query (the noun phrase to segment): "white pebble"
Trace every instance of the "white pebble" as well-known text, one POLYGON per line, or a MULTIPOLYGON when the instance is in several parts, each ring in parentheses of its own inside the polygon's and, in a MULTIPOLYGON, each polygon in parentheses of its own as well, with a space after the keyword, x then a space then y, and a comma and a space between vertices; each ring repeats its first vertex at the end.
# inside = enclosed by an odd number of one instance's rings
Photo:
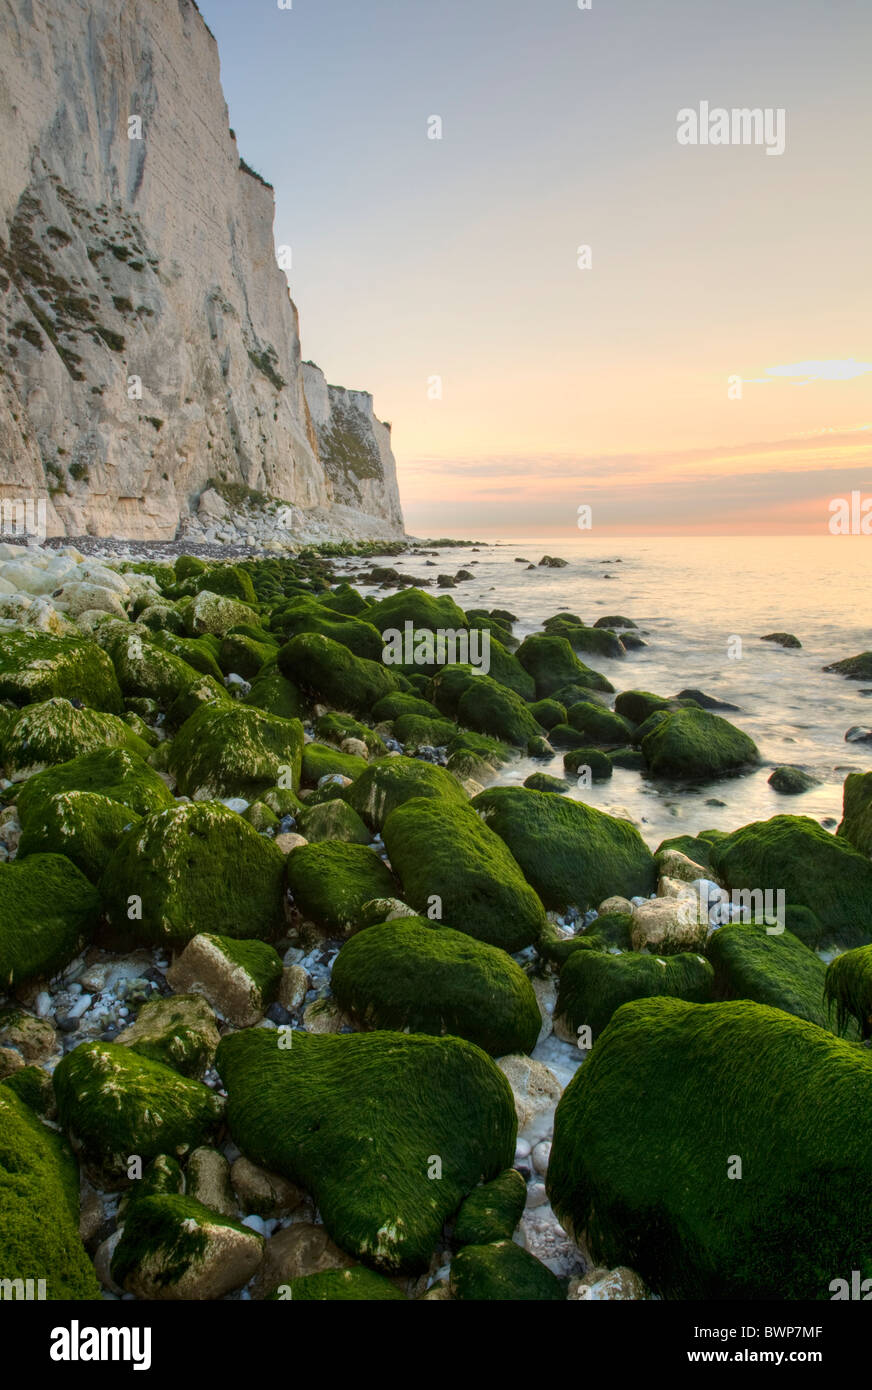
POLYGON ((267 1235, 267 1231, 266 1222, 259 1216, 255 1215, 245 1216, 241 1224, 264 1236, 267 1235))
POLYGON ((528 1208, 535 1208, 543 1206, 548 1201, 546 1189, 543 1183, 535 1182, 528 1187, 526 1204, 528 1208))
POLYGON ((515 1162, 522 1162, 531 1156, 531 1144, 525 1139, 519 1137, 516 1143, 515 1158, 515 1162))
POLYGON ((551 1149, 551 1141, 542 1141, 535 1146, 532 1153, 533 1166, 537 1172, 543 1175, 547 1172, 551 1149))

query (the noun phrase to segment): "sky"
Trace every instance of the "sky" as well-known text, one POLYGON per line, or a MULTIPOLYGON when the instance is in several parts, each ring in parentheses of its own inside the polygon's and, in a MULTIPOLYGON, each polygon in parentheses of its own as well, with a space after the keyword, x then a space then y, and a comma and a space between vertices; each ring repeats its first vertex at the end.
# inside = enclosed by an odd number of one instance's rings
POLYGON ((290 290, 300 312, 303 356, 318 362, 330 381, 373 392, 378 416, 390 421, 407 526, 413 534, 467 536, 574 535, 582 519, 595 533, 827 533, 830 501, 857 491, 872 497, 872 276, 869 269, 872 5, 862 0, 605 0, 431 0, 277 0, 199 0, 219 44, 224 90, 242 156, 276 187, 276 245, 291 247, 290 290), (718 143, 718 108, 769 111, 759 143, 718 143))

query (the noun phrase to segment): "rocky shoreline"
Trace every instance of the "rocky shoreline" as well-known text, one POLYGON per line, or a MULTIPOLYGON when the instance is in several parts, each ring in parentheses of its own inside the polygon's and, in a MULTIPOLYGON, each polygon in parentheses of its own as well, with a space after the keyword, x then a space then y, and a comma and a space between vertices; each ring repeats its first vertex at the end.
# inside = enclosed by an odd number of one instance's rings
MULTIPOLYGON (((757 746, 704 691, 616 690, 595 664, 643 641, 631 617, 556 613, 520 642, 507 609, 463 609, 451 593, 470 571, 441 574, 438 542, 263 553, 184 540, 133 546, 101 541, 0 549, 0 1278, 46 1280, 49 1299, 553 1300, 830 1298, 829 1280, 869 1263, 866 1091, 872 1066, 872 773, 849 775, 837 834, 799 814, 647 844, 634 823, 565 796, 625 768, 692 787, 759 767, 757 746), (488 672, 459 664, 385 662, 385 635, 409 624, 415 632, 487 635, 488 672), (562 751, 564 777, 533 773, 522 786, 497 785, 501 771, 523 756, 549 762, 562 751), (398 567, 412 556, 433 566, 432 593, 398 567)), ((782 767, 779 791, 804 790, 782 767)))

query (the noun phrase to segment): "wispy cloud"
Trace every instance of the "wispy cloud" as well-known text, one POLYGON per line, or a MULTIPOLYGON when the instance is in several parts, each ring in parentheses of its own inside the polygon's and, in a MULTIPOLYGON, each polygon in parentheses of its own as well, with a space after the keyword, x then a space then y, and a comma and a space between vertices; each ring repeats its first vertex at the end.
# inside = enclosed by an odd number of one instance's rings
POLYGON ((852 358, 842 359, 810 360, 792 364, 779 365, 765 368, 766 376, 755 378, 743 378, 745 384, 768 384, 778 380, 786 381, 790 384, 804 386, 816 381, 845 381, 852 380, 872 371, 872 362, 864 362, 852 358))

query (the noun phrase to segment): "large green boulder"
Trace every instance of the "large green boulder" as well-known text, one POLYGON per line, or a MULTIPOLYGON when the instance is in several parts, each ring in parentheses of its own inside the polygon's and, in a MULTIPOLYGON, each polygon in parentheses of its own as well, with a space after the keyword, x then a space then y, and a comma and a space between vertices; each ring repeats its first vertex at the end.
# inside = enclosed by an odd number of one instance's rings
POLYGON ((590 744, 625 746, 632 736, 632 727, 629 722, 619 715, 597 703, 590 701, 582 701, 571 706, 567 714, 567 721, 572 728, 584 735, 590 744))
POLYGON ((13 630, 0 634, 0 699, 19 705, 41 703, 55 697, 75 698, 88 707, 112 713, 120 713, 122 708, 121 692, 110 660, 97 644, 84 638, 55 636, 30 630, 13 630))
POLYGON ((163 630, 150 633, 150 642, 155 646, 174 655, 200 674, 212 677, 217 682, 222 682, 223 674, 217 660, 220 649, 219 639, 204 635, 197 638, 183 637, 163 630))
POLYGON ((127 830, 141 819, 118 802, 96 793, 75 790, 61 793, 39 803, 39 813, 31 816, 20 838, 17 860, 21 861, 33 854, 65 855, 91 882, 98 882, 108 862, 127 830))
POLYGON ((170 769, 177 779, 180 791, 196 799, 237 797, 254 800, 258 793, 284 780, 288 785, 299 786, 304 737, 302 724, 297 720, 288 720, 237 702, 202 704, 183 725, 173 740, 169 760, 170 769))
POLYGON ((239 566, 231 564, 216 564, 196 577, 194 583, 194 592, 206 591, 241 601, 252 606, 256 604, 256 595, 251 578, 247 572, 239 566))
POLYGON ((288 1285, 283 1286, 273 1295, 276 1299, 294 1302, 309 1301, 406 1301, 402 1292, 387 1278, 363 1266, 356 1265, 345 1269, 329 1269, 316 1273, 293 1278, 288 1285))
POLYGON ((392 874, 377 854, 365 845, 333 841, 323 841, 300 846, 289 855, 287 861, 287 886, 296 909, 302 917, 332 935, 341 936, 364 925, 363 906, 374 899, 395 896, 396 886, 392 874))
POLYGON ((370 1028, 439 1035, 447 1033, 466 1038, 494 1056, 533 1051, 542 1023, 536 997, 526 973, 503 951, 427 918, 399 918, 359 932, 344 945, 333 966, 331 988, 342 1008, 370 1028))
POLYGON ((755 765, 759 760, 759 754, 752 738, 719 716, 697 708, 684 708, 668 713, 641 742, 641 748, 651 773, 656 776, 695 779, 724 777, 755 765))
POLYGON ((560 688, 576 684, 589 690, 595 689, 610 693, 613 688, 608 680, 579 661, 566 637, 535 634, 525 638, 515 657, 534 680, 538 699, 555 696, 560 700, 560 688))
POLYGON ((303 746, 301 765, 301 781, 305 787, 316 787, 322 777, 334 775, 356 779, 365 771, 368 765, 366 759, 354 754, 345 753, 334 746, 310 741, 303 746))
POLYGON ((74 957, 96 929, 100 905, 97 891, 77 867, 67 858, 58 854, 32 854, 20 862, 0 863, 0 993, 28 979, 53 974, 74 957))
POLYGON ((161 1063, 186 1076, 200 1080, 213 1059, 220 1039, 215 1016, 210 1006, 200 994, 192 993, 153 998, 142 1005, 133 1023, 117 1036, 116 1043, 130 1048, 139 1055, 161 1063))
MULTIPOLYGON (((455 929, 514 954, 537 941, 545 926, 544 908, 501 838, 492 831, 468 804, 451 805, 435 799, 415 798, 398 807, 385 819, 382 836, 393 868, 403 886, 403 900, 426 916, 438 898, 443 921, 455 929)), ((559 800, 542 793, 546 800, 559 800)))
POLYGON ((782 815, 766 821, 754 822, 712 842, 711 861, 713 871, 728 890, 768 890, 774 895, 783 890, 787 904, 809 908, 823 925, 827 941, 845 948, 868 943, 872 937, 872 861, 856 851, 844 838, 832 836, 811 818, 782 815))
POLYGON ((859 852, 867 857, 872 855, 872 772, 866 773, 852 773, 847 776, 843 790, 843 818, 836 832, 838 836, 844 839, 859 852))
POLYGON ((466 804, 468 799, 459 781, 449 772, 438 766, 403 756, 395 756, 373 760, 343 794, 343 798, 371 828, 380 830, 387 818, 397 807, 414 798, 427 797, 441 800, 445 804, 466 804))
POLYGON ((356 812, 338 797, 321 803, 304 807, 303 811, 296 817, 297 829, 310 843, 332 840, 361 845, 369 845, 372 834, 356 812))
POLYGON ((510 1168, 491 1181, 475 1189, 463 1202, 457 1214, 454 1233, 455 1241, 461 1245, 488 1244, 511 1238, 521 1218, 526 1204, 527 1190, 525 1180, 517 1169, 510 1168))
POLYGON ((219 662, 220 668, 225 675, 237 674, 250 681, 256 678, 265 665, 275 657, 277 650, 276 644, 254 638, 247 633, 233 630, 224 637, 221 643, 219 662))
POLYGON ((673 997, 700 1004, 711 1002, 714 972, 706 958, 693 953, 682 953, 663 958, 632 951, 616 955, 604 950, 578 949, 572 953, 561 970, 555 1014, 561 1017, 570 1031, 576 1035, 582 1026, 591 1029, 591 1040, 596 1041, 620 1006, 633 1000, 657 996, 673 997))
POLYGON ((103 747, 50 768, 27 781, 18 793, 16 805, 22 826, 26 829, 31 821, 40 815, 44 807, 54 796, 73 791, 99 794, 127 808, 137 818, 174 805, 174 799, 165 782, 139 755, 122 748, 103 747))
POLYGON ((824 991, 830 1015, 835 1015, 836 1025, 840 1033, 845 1032, 852 1020, 857 1024, 864 1043, 872 1036, 872 945, 844 952, 832 961, 826 971, 824 991))
POLYGON ((829 1300, 835 1277, 872 1277, 872 1113, 868 1104, 872 1075, 870 1051, 782 1011, 746 1001, 701 1006, 659 997, 623 1005, 567 1088, 557 1108, 547 1185, 553 1208, 564 1227, 579 1236, 585 1231, 593 1259, 610 1268, 629 1263, 657 1294, 668 1299, 829 1300))
POLYGON ((378 630, 369 622, 353 616, 340 614, 326 607, 314 599, 301 598, 283 612, 280 627, 288 641, 299 634, 321 634, 342 645, 356 656, 376 662, 381 662, 384 643, 378 630))
POLYGON ((620 691, 615 700, 615 711, 633 725, 641 725, 653 714, 659 712, 668 712, 675 708, 675 702, 669 698, 639 690, 620 691))
POLYGON ((206 1141, 223 1115, 223 1102, 213 1091, 162 1063, 137 1054, 130 1048, 116 1043, 94 1042, 82 1044, 66 1055, 53 1074, 60 1124, 68 1131, 87 1164, 116 1183, 126 1179, 132 1155, 145 1161, 163 1154, 180 1157, 206 1141))
POLYGON ((511 1240, 504 1240, 491 1244, 467 1245, 454 1257, 450 1272, 450 1287, 454 1299, 466 1301, 565 1301, 565 1291, 559 1280, 543 1263, 511 1240))
POLYGON ((238 600, 203 590, 185 604, 183 613, 186 630, 190 636, 197 637, 205 634, 222 637, 232 628, 241 624, 257 623, 257 613, 248 605, 238 600))
POLYGON ((121 690, 126 698, 152 698, 162 707, 168 706, 202 674, 181 657, 149 640, 143 634, 142 629, 126 628, 120 622, 106 639, 121 690))
MULTIPOLYGON (((715 973, 715 997, 722 1000, 745 999, 777 1008, 825 1028, 830 1026, 825 996, 826 966, 816 954, 788 931, 769 934, 765 927, 747 923, 733 923, 719 928, 710 939, 707 951, 715 973)), ((851 1026, 849 1035, 856 1037, 856 1030, 851 1026)))
POLYGON ((284 926, 283 885, 285 858, 280 849, 227 807, 217 802, 180 803, 165 811, 150 815, 126 834, 108 864, 99 888, 110 927, 128 944, 181 946, 200 933, 209 933, 219 926, 222 934, 237 938, 274 938, 284 926))
POLYGON ((541 737, 543 732, 530 711, 530 707, 518 693, 486 675, 471 676, 457 704, 457 718, 460 723, 471 729, 526 749, 531 741, 541 737))
MULTIPOLYGON (((340 745, 345 740, 351 738, 359 740, 365 744, 370 756, 384 756, 387 752, 387 748, 382 738, 366 725, 348 715, 334 712, 328 712, 317 719, 315 730, 319 738, 329 743, 340 745)), ((392 698, 411 698, 399 695, 392 698)), ((432 713, 435 717, 437 713, 434 709, 432 713)))
POLYGON ((135 734, 125 722, 116 716, 86 708, 76 708, 65 698, 53 698, 43 703, 27 706, 11 718, 0 733, 0 757, 9 779, 16 782, 24 780, 46 769, 105 747, 124 748, 145 758, 150 755, 149 745, 135 734))
MULTIPOLYGON (((44 1281, 44 1298, 54 1301, 99 1300, 99 1285, 79 1235, 79 1171, 67 1141, 47 1127, 9 1087, 0 1085, 0 1270, 5 1281, 35 1281, 30 1297, 39 1296, 39 1281, 44 1281)), ((20 1291, 3 1296, 25 1298, 27 1285, 20 1291)))
POLYGON ((119 1239, 111 1258, 112 1280, 143 1301, 168 1301, 217 1300, 249 1281, 262 1264, 264 1237, 237 1220, 199 1202, 191 1196, 165 1192, 140 1196, 130 1202, 119 1239))
POLYGON ((619 659, 625 657, 626 650, 622 641, 614 632, 605 628, 587 626, 564 617, 558 616, 545 622, 544 627, 549 635, 565 637, 575 652, 583 652, 610 659, 619 659))
POLYGON ((512 1164, 516 1133, 515 1108, 508 1082, 486 1053, 465 1040, 390 1033, 316 1035, 295 1031, 290 1048, 277 1047, 275 1036, 261 1030, 247 1030, 222 1039, 215 1062, 228 1092, 227 1116, 233 1140, 248 1158, 311 1192, 330 1235, 345 1250, 365 1263, 387 1271, 415 1271, 426 1267, 441 1238, 443 1225, 468 1193, 512 1164))
POLYGON ((292 683, 315 698, 337 709, 353 713, 368 713, 375 704, 391 692, 405 688, 402 679, 389 668, 377 662, 355 656, 346 647, 330 638, 319 634, 304 633, 291 639, 277 654, 278 668, 292 683))
POLYGON ((614 818, 581 802, 524 788, 488 788, 471 803, 486 824, 503 840, 547 909, 562 910, 572 905, 584 909, 597 906, 605 898, 618 895, 628 898, 652 893, 657 885, 655 861, 638 831, 630 822, 614 818))
POLYGON ((435 633, 440 629, 458 631, 468 629, 467 617, 461 608, 447 595, 437 597, 417 588, 409 587, 371 604, 365 612, 366 621, 376 627, 381 635, 393 628, 404 634, 406 622, 411 622, 413 630, 435 633))

